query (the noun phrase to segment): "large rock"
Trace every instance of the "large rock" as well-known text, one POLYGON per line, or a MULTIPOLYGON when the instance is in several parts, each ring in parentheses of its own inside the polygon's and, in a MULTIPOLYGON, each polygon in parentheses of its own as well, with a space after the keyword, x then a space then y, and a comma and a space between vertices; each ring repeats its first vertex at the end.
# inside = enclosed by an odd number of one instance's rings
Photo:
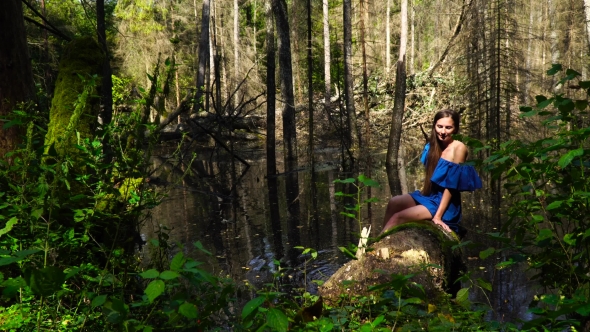
POLYGON ((458 244, 458 238, 453 234, 446 233, 429 221, 418 221, 401 225, 390 230, 376 242, 369 245, 369 249, 360 260, 352 260, 344 265, 319 288, 319 293, 326 301, 333 302, 338 300, 341 293, 350 296, 365 296, 370 294, 369 287, 390 282, 392 274, 415 275, 409 280, 422 285, 428 298, 434 298, 450 290, 461 267, 461 256, 459 250, 452 251, 452 246, 458 244))

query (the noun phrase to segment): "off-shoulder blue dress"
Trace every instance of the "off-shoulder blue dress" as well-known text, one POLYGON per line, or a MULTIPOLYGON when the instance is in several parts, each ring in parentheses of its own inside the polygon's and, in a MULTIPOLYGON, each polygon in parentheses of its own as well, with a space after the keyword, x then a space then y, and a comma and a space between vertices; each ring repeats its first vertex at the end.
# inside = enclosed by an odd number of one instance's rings
MULTIPOLYGON (((443 215, 442 219, 453 231, 457 232, 462 217, 461 200, 461 191, 473 191, 482 187, 481 179, 473 166, 454 163, 444 159, 440 158, 431 178, 431 193, 425 196, 418 190, 410 194, 416 203, 425 206, 433 217, 436 213, 442 199, 445 188, 451 192, 451 198, 447 209, 443 215)), ((429 144, 426 144, 421 159, 422 163, 426 165, 427 156, 429 149, 429 144)))

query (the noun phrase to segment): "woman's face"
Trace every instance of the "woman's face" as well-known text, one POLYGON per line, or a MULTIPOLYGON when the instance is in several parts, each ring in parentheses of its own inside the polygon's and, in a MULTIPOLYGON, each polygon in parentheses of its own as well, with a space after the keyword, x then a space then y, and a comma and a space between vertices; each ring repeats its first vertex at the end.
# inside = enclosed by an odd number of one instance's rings
POLYGON ((453 119, 450 117, 443 117, 438 120, 435 124, 435 129, 438 140, 442 143, 450 143, 452 140, 452 134, 454 134, 456 129, 453 119))

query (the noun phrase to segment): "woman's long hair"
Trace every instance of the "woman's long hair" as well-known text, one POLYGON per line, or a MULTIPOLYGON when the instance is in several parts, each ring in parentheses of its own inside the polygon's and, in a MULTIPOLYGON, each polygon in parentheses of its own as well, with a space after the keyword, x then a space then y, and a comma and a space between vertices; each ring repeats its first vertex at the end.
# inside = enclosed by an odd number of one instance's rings
POLYGON ((422 192, 421 190, 422 195, 429 195, 431 192, 431 178, 437 165, 442 153, 442 148, 436 133, 436 124, 438 120, 442 118, 451 117, 454 123, 455 130, 452 134, 456 134, 459 132, 460 120, 459 114, 453 110, 449 109, 443 109, 435 114, 432 125, 429 140, 430 146, 426 161, 426 166, 425 177, 422 192))

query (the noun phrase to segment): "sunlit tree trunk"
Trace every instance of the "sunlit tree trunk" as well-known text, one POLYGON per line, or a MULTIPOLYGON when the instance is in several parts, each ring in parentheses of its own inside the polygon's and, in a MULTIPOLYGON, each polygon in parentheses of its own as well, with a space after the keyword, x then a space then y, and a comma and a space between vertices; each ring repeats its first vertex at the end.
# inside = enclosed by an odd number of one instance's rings
POLYGON ((329 0, 323 0, 323 30, 324 52, 324 70, 325 92, 325 111, 328 118, 330 117, 331 85, 331 75, 330 71, 331 67, 330 36, 329 23, 329 0))
MULTIPOLYGON (((239 51, 240 47, 239 40, 240 31, 239 22, 239 9, 238 0, 234 0, 233 25, 233 32, 234 54, 234 82, 233 86, 237 87, 238 83, 240 80, 239 76, 240 64, 240 56, 239 51)), ((235 94, 234 102, 235 106, 239 104, 240 94, 238 90, 235 94)))
POLYGON ((406 76, 405 60, 406 52, 408 27, 407 24, 407 0, 401 0, 400 23, 401 24, 399 57, 397 62, 395 91, 394 100, 394 106, 388 144, 386 163, 386 167, 390 189, 392 195, 398 195, 402 193, 401 183, 399 175, 399 170, 401 166, 398 159, 401 139, 403 113, 405 108, 406 76))
POLYGON ((389 77, 391 66, 391 36, 390 38, 391 32, 390 24, 391 18, 391 0, 387 0, 386 15, 386 34, 385 55, 386 59, 385 72, 387 77, 389 77))
MULTIPOLYGON (((0 116, 5 116, 11 113, 17 103, 24 102, 31 99, 34 94, 34 89, 32 71, 27 45, 26 35, 23 17, 22 5, 20 0, 9 0, 3 2, 0 12, 0 116)), ((5 153, 15 149, 20 140, 18 128, 14 126, 8 129, 4 129, 0 126, 0 157, 3 157, 5 153)))
POLYGON ((590 0, 584 0, 585 18, 586 38, 588 42, 587 46, 588 48, 588 52, 590 55, 590 0))

